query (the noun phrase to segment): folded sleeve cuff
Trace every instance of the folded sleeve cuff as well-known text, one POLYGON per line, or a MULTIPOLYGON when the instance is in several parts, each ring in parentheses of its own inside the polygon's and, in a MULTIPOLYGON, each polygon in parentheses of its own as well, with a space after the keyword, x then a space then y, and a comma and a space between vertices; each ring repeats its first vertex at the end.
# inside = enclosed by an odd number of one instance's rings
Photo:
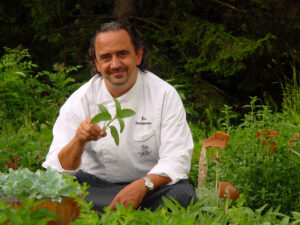
POLYGON ((58 172, 74 176, 80 169, 80 167, 77 168, 79 169, 73 170, 67 170, 63 169, 59 160, 57 154, 53 155, 51 155, 47 157, 46 161, 41 165, 46 169, 49 168, 59 171, 58 172))
POLYGON ((162 176, 169 177, 171 180, 171 182, 167 184, 170 185, 174 184, 183 179, 188 179, 188 175, 190 168, 190 164, 187 165, 186 162, 182 162, 177 159, 176 160, 168 159, 161 159, 158 164, 151 169, 148 173, 149 174, 156 174, 162 176))

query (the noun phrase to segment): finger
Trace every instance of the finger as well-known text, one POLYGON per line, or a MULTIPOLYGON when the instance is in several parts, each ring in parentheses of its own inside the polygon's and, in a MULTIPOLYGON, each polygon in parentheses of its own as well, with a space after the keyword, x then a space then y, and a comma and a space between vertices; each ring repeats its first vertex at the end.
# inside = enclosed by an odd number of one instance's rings
POLYGON ((113 200, 111 204, 110 205, 111 209, 109 210, 112 211, 116 210, 115 203, 116 205, 116 200, 113 200))
POLYGON ((98 134, 96 135, 103 137, 106 132, 100 128, 98 124, 93 124, 91 127, 92 132, 95 134, 98 134))
POLYGON ((76 131, 76 136, 80 141, 84 141, 84 142, 88 141, 87 138, 85 129, 84 131, 81 126, 79 126, 76 131))
POLYGON ((96 130, 93 125, 86 122, 84 122, 83 124, 82 122, 81 130, 82 134, 88 133, 87 134, 87 138, 92 139, 90 140, 95 140, 99 139, 100 134, 101 130, 100 128, 100 132, 97 128, 96 130))
POLYGON ((91 119, 86 119, 86 122, 92 126, 95 131, 100 133, 101 131, 101 129, 97 123, 96 124, 92 124, 90 123, 91 119))
POLYGON ((85 129, 87 129, 89 133, 93 138, 97 140, 98 139, 102 137, 105 137, 107 135, 106 131, 102 130, 99 126, 98 124, 90 124, 90 119, 88 119, 86 120, 85 129))
POLYGON ((113 206, 109 206, 111 207, 110 210, 111 211, 115 211, 116 209, 114 204, 113 206))
POLYGON ((97 140, 101 138, 106 136, 107 134, 104 130, 100 129, 98 131, 98 129, 96 130, 93 128, 92 127, 89 133, 95 140, 97 140))

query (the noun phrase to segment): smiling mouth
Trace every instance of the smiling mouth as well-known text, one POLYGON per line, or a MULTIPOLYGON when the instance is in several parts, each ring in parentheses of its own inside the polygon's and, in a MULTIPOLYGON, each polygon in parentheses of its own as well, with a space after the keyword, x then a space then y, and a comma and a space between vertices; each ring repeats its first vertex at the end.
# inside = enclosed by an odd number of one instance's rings
POLYGON ((119 78, 123 76, 123 73, 128 71, 128 68, 126 67, 119 67, 121 68, 112 69, 108 71, 108 74, 111 75, 116 76, 114 77, 119 78))
POLYGON ((123 76, 123 73, 126 71, 119 71, 109 74, 112 75, 118 78, 123 76))

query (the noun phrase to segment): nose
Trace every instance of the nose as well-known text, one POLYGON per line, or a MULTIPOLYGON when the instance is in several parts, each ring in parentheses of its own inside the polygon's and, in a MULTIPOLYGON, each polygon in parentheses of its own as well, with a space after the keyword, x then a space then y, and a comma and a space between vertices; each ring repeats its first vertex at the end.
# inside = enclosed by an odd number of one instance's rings
POLYGON ((111 63, 111 68, 117 68, 121 66, 121 63, 119 59, 115 54, 112 58, 111 63))

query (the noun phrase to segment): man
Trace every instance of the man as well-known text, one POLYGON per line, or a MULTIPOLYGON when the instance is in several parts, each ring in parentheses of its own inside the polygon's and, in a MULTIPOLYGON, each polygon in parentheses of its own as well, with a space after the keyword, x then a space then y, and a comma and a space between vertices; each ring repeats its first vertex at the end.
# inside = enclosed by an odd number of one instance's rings
MULTIPOLYGON (((42 164, 45 168, 50 167, 65 173, 75 174, 79 182, 87 182, 90 186, 88 190, 90 194, 86 197, 86 201, 93 201, 94 208, 100 211, 109 204, 114 211, 117 202, 127 207, 131 204, 132 208, 149 208, 153 210, 163 204, 162 196, 176 199, 182 206, 187 207, 192 199, 197 200, 194 190, 187 182, 193 147, 192 136, 186 120, 186 115, 180 97, 173 87, 153 74, 144 70, 144 54, 142 46, 134 30, 127 25, 117 22, 111 22, 101 26, 91 43, 90 52, 92 62, 98 74, 71 95, 62 108, 53 129, 54 138, 45 162, 42 164), (117 147, 111 136, 101 129, 105 123, 91 124, 90 119, 99 112, 98 104, 104 104, 113 115, 115 108, 113 98, 117 98, 123 108, 129 108, 135 111, 137 115, 125 119, 125 129, 120 135, 120 143, 117 147)), ((112 124, 119 128, 118 122, 112 124)))

